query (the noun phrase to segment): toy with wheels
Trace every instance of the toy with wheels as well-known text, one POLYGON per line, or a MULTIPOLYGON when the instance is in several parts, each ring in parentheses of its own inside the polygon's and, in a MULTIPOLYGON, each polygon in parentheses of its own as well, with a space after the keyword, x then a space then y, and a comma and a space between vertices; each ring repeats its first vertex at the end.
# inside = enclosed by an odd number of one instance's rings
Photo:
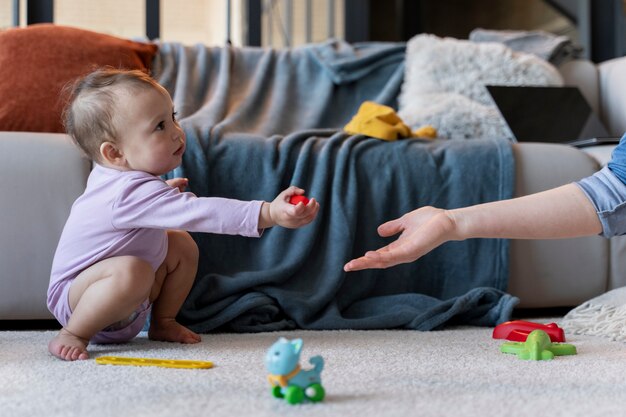
POLYGON ((305 401, 318 402, 324 399, 325 391, 321 383, 321 372, 325 363, 321 356, 310 357, 309 362, 314 368, 307 370, 300 369, 299 361, 303 343, 301 339, 288 340, 281 338, 271 346, 266 355, 265 361, 267 370, 269 371, 268 380, 272 388, 272 395, 277 398, 283 398, 290 404, 297 404, 305 401))

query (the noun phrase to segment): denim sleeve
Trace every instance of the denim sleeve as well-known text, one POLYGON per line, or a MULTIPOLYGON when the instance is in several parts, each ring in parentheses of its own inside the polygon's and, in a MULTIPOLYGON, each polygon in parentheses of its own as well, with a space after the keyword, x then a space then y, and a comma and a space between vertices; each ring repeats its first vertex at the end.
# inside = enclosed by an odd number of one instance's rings
POLYGON ((574 183, 579 186, 589 199, 594 206, 597 213, 603 229, 601 235, 608 238, 615 236, 626 234, 626 185, 615 174, 608 166, 593 175, 574 183))
POLYGON ((602 225, 603 229, 601 235, 608 238, 615 236, 626 234, 626 134, 624 134, 619 143, 613 151, 611 155, 611 159, 605 167, 593 175, 574 183, 580 187, 594 206, 602 225))

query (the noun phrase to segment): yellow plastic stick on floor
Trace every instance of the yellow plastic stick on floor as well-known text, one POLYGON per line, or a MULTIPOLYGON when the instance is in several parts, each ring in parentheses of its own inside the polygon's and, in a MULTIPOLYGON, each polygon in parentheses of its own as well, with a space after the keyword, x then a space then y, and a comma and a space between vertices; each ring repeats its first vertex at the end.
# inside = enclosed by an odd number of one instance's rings
POLYGON ((136 366, 153 366, 171 368, 194 369, 207 369, 213 367, 213 363, 208 361, 180 360, 176 360, 152 358, 137 358, 127 357, 105 356, 95 358, 96 364, 107 365, 136 366))

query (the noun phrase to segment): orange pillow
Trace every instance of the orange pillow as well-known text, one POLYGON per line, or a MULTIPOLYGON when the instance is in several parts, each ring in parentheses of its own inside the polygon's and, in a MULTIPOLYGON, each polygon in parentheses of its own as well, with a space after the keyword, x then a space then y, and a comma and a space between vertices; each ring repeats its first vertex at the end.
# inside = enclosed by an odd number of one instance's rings
POLYGON ((133 41, 95 32, 76 28, 51 24, 36 24, 23 28, 12 28, 0 32, 0 67, 2 74, 0 81, 0 131, 64 132, 61 116, 65 100, 60 97, 60 92, 66 84, 98 67, 104 66, 149 71, 153 59, 158 49, 157 45, 133 41))

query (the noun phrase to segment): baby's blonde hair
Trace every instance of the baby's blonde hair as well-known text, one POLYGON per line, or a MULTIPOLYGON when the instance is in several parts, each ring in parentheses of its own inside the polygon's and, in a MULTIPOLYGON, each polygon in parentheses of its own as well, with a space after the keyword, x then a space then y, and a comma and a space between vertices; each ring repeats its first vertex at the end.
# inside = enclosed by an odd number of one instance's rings
POLYGON ((154 88, 160 90, 164 90, 155 80, 146 73, 139 70, 123 70, 108 68, 100 68, 76 80, 69 88, 71 89, 68 103, 65 107, 63 114, 65 130, 87 156, 97 162, 101 162, 100 147, 103 142, 115 142, 118 135, 114 121, 116 102, 119 98, 115 92, 116 88, 143 89, 154 88))

